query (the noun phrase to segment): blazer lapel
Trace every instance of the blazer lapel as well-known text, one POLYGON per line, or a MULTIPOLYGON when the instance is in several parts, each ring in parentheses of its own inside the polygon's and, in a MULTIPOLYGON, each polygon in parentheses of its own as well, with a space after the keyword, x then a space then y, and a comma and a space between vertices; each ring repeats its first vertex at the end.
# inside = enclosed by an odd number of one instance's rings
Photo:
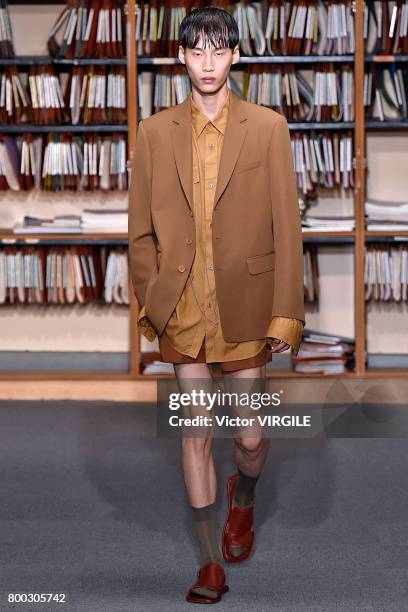
MULTIPOLYGON (((234 168, 248 129, 246 122, 247 118, 244 102, 230 90, 230 105, 220 160, 218 176, 213 208, 217 205, 218 201, 227 185, 234 168)), ((173 107, 171 138, 175 160, 180 181, 187 199, 189 207, 193 210, 192 151, 191 116, 190 95, 183 102, 173 107)))

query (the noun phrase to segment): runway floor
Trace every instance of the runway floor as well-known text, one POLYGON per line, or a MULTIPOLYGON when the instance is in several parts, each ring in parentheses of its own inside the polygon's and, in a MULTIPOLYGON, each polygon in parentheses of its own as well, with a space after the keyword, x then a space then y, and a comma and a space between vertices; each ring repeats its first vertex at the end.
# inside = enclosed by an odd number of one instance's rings
MULTIPOLYGON (((196 578, 198 554, 180 470, 179 441, 156 437, 155 406, 104 402, 4 402, 0 402, 0 456, 1 490, 0 517, 1 595, 0 610, 64 610, 83 612, 178 612, 197 609, 184 601, 186 590, 196 578), (8 593, 44 593, 67 593, 68 604, 7 604, 8 593)), ((273 441, 268 460, 257 487, 255 551, 249 561, 226 568, 230 591, 214 609, 253 612, 402 612, 408 609, 408 539, 407 442, 402 439, 373 439, 281 440, 273 441)), ((224 519, 226 503, 225 482, 232 469, 232 440, 215 439, 214 449, 218 479, 218 534, 224 519)))

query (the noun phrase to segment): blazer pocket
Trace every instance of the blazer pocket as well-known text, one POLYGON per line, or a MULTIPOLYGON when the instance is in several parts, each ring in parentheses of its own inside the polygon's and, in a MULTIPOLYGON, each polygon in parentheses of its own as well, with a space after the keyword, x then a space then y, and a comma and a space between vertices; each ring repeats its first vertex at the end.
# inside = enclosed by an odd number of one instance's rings
POLYGON ((273 270, 275 267, 275 252, 270 252, 265 254, 249 257, 246 260, 248 268, 250 274, 256 274, 270 270, 273 270))
POLYGON ((263 163, 261 159, 257 159, 250 162, 248 162, 241 164, 237 164, 233 172, 233 175, 249 170, 255 168, 259 166, 263 163))

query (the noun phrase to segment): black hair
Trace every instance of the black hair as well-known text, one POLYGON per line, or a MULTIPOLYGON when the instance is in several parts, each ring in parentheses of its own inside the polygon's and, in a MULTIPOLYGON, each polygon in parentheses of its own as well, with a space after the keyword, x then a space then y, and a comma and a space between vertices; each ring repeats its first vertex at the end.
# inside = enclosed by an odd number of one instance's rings
POLYGON ((179 43, 184 49, 189 48, 191 49, 195 47, 202 36, 204 48, 212 46, 216 48, 221 48, 228 47, 232 49, 239 43, 239 31, 237 22, 229 12, 223 9, 215 7, 204 7, 195 9, 185 16, 180 24, 179 33, 179 43))

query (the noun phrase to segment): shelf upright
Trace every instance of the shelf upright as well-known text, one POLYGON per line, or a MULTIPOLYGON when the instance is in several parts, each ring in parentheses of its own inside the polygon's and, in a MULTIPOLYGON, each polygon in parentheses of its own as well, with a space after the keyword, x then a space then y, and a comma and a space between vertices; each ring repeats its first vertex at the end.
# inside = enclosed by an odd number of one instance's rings
MULTIPOLYGON (((126 23, 127 55, 127 97, 128 141, 128 175, 129 179, 128 184, 128 207, 130 207, 135 186, 132 177, 134 176, 133 169, 136 142, 138 115, 137 66, 136 39, 136 17, 137 3, 133 0, 128 0, 125 5, 126 23)), ((139 338, 137 322, 138 308, 136 297, 134 293, 129 268, 128 281, 130 289, 129 294, 129 355, 130 359, 129 374, 132 379, 136 379, 140 378, 139 361, 139 338)))
POLYGON ((356 42, 354 67, 355 71, 354 79, 355 91, 355 136, 354 140, 355 152, 355 160, 356 184, 354 197, 356 230, 355 245, 355 276, 354 281, 355 295, 355 372, 358 377, 365 373, 366 350, 365 315, 364 268, 365 237, 364 218, 365 184, 365 168, 366 164, 365 149, 364 104, 364 51, 363 22, 364 4, 363 0, 356 0, 355 7, 355 38, 356 42))

